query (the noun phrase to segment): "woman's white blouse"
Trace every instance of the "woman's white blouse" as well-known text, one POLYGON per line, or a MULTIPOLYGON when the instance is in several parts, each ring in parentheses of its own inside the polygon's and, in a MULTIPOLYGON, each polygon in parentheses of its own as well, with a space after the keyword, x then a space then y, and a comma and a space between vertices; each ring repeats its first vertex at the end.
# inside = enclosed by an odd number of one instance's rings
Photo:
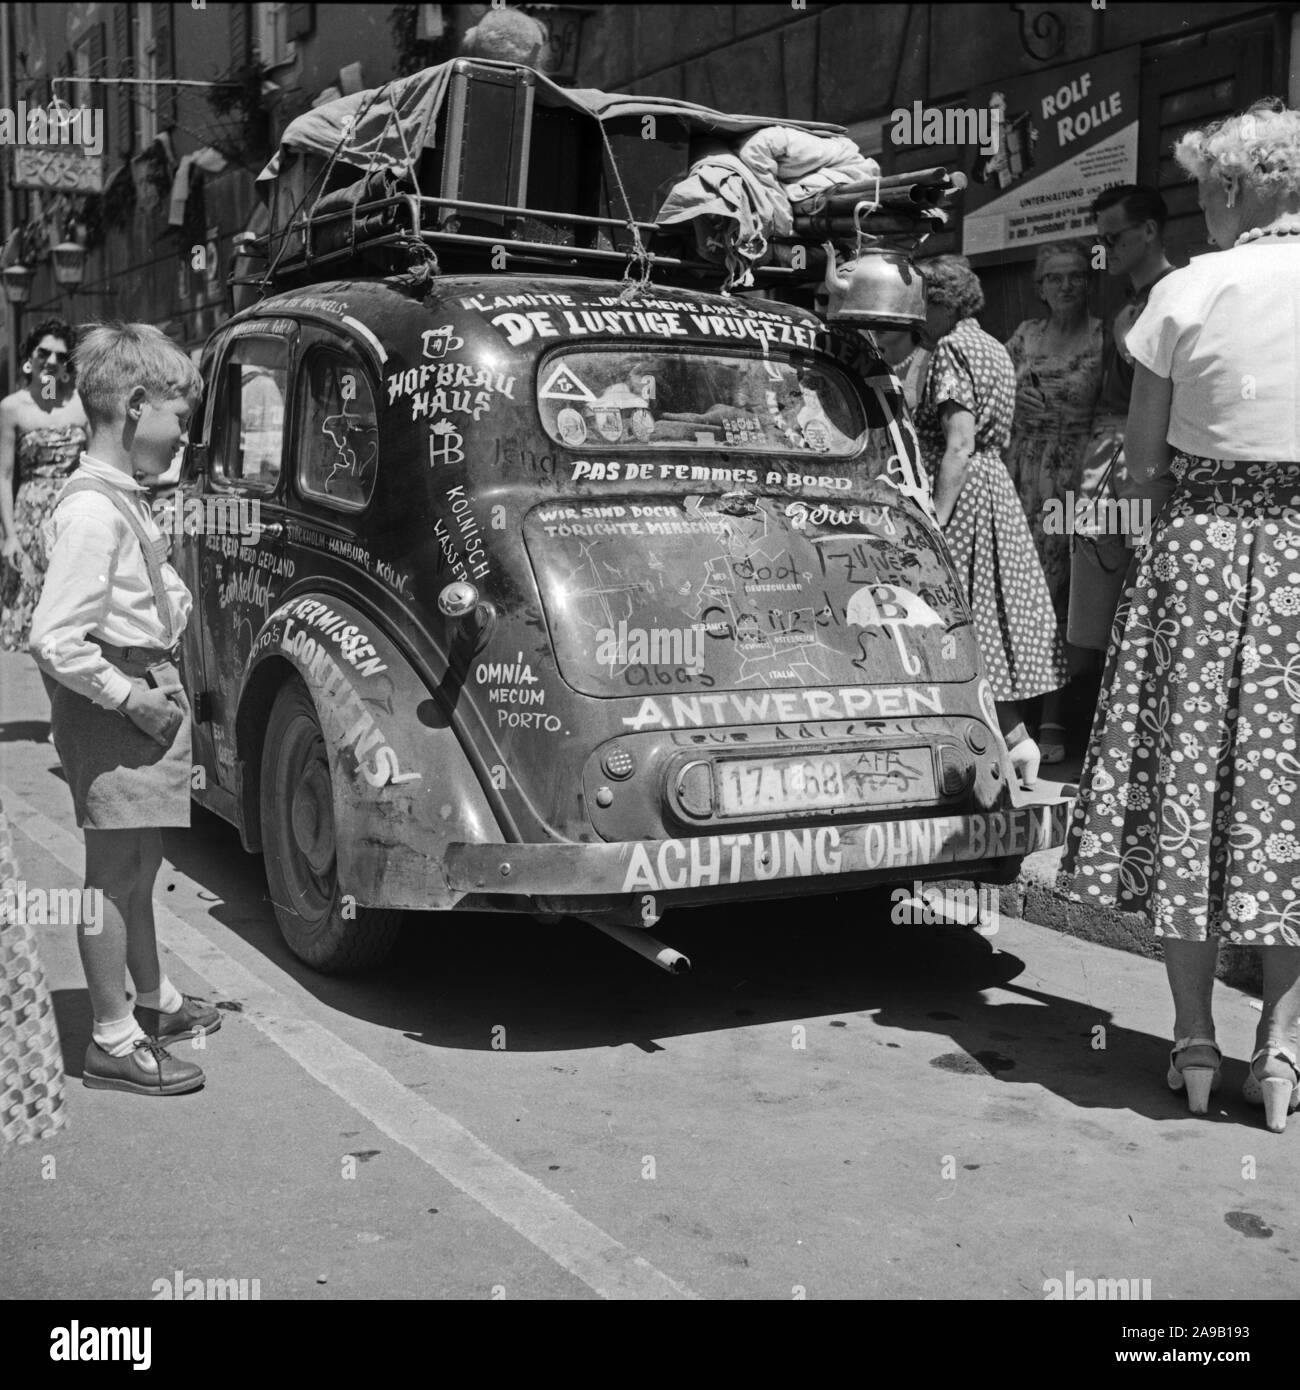
POLYGON ((1300 461, 1300 237, 1267 238, 1196 258, 1186 267, 1171 272, 1153 288, 1148 304, 1125 340, 1127 349, 1146 369, 1173 382, 1167 442, 1180 451, 1201 457, 1246 460, 1300 461))

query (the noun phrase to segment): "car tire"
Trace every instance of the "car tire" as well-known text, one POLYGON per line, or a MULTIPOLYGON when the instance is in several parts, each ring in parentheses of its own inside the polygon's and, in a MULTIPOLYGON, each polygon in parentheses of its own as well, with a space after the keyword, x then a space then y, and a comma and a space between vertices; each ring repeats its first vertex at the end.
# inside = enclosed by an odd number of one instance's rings
POLYGON ((363 908, 346 904, 338 882, 331 781, 325 742, 313 702, 303 682, 294 676, 279 690, 273 705, 263 746, 260 805, 264 861, 271 899, 281 934, 295 957, 328 975, 351 973, 379 964, 389 954, 399 934, 402 916, 400 911, 363 908))

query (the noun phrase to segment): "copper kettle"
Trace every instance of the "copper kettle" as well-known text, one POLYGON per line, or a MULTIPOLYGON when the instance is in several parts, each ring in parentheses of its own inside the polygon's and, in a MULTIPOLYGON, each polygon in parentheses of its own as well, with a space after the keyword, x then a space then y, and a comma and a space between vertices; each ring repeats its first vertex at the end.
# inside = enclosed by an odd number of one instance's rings
POLYGON ((926 301, 924 277, 906 254, 899 249, 881 244, 864 244, 871 239, 862 230, 859 214, 876 206, 864 200, 854 208, 854 219, 859 231, 855 256, 841 267, 837 264, 833 243, 826 242, 827 263, 824 283, 829 299, 827 321, 849 324, 861 328, 892 328, 923 327, 926 319, 926 301))

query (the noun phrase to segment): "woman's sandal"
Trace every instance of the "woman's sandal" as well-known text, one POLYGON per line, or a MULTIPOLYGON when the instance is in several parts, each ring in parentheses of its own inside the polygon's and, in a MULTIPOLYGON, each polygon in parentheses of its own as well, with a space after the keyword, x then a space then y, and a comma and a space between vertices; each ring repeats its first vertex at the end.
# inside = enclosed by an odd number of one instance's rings
POLYGON ((1039 747, 1035 741, 1029 738, 1023 724, 1018 724, 1015 729, 1005 736, 1012 764, 1024 787, 1030 789, 1035 786, 1041 757, 1039 747))
POLYGON ((1247 1103, 1264 1105, 1266 1125, 1271 1132, 1280 1133, 1285 1131, 1288 1113, 1300 1109, 1300 1071, 1295 1054, 1289 1049, 1277 1046, 1259 1048, 1251 1057, 1251 1068, 1242 1087, 1242 1097, 1247 1103), (1278 1076, 1258 1077, 1254 1071, 1255 1062, 1262 1058, 1268 1060, 1276 1059, 1287 1064, 1294 1079, 1278 1076))
POLYGON ((1217 1043, 1212 1039, 1204 1037, 1186 1037, 1176 1041, 1171 1051, 1167 1081, 1171 1091, 1186 1088, 1189 1113, 1206 1114, 1210 1095, 1219 1086, 1222 1055, 1217 1043), (1203 1064, 1180 1066, 1178 1060, 1181 1054, 1194 1047, 1207 1047, 1213 1050, 1217 1059, 1213 1068, 1203 1064))
POLYGON ((1065 727, 1054 723, 1045 723, 1040 726, 1039 737, 1039 745, 1042 765, 1052 765, 1062 763, 1066 758, 1065 727))

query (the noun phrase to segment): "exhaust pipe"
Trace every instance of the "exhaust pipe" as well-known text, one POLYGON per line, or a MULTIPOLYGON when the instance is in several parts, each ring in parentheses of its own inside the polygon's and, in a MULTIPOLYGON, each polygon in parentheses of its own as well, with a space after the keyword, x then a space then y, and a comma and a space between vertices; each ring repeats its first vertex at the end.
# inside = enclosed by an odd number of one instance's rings
POLYGON ((592 916, 581 918, 619 943, 627 947, 673 975, 689 973, 691 966, 688 957, 651 936, 645 930, 626 927, 592 916))

